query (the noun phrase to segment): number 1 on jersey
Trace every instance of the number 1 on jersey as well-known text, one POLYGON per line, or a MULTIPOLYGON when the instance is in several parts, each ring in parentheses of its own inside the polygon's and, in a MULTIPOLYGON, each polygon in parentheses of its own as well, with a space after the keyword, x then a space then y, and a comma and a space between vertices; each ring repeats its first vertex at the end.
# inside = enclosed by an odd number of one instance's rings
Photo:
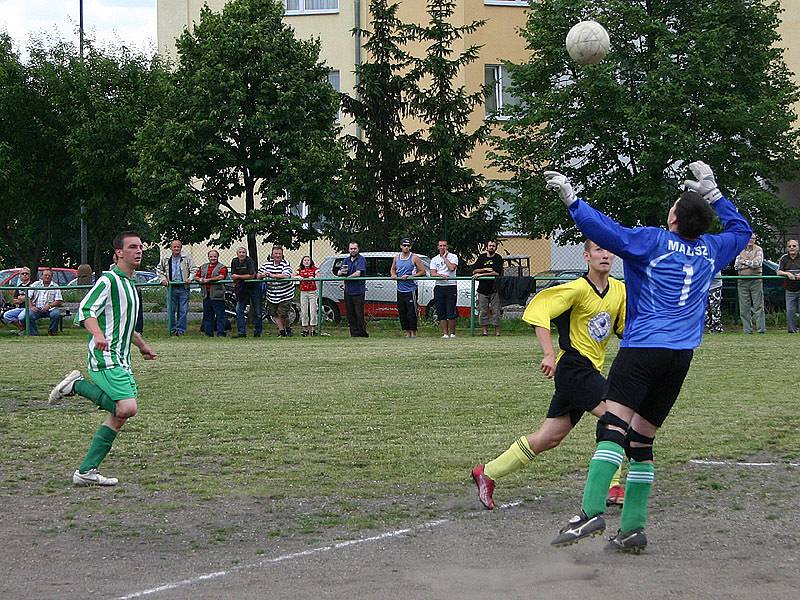
POLYGON ((683 265, 683 270, 685 274, 683 285, 679 299, 678 306, 684 306, 688 297, 693 275, 694 270, 692 265, 683 265))

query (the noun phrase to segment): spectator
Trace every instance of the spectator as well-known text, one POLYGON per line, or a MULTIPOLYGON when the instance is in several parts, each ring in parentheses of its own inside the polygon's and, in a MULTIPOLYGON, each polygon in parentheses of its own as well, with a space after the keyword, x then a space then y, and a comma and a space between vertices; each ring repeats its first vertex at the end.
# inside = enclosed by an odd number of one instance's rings
POLYGON ((171 297, 172 311, 169 317, 171 324, 171 335, 180 336, 185 335, 187 328, 187 322, 189 298, 189 289, 188 284, 195 270, 195 266, 190 256, 182 253, 182 241, 175 239, 170 244, 171 254, 161 258, 156 270, 161 279, 164 286, 170 286, 169 291, 171 297))
MULTIPOLYGON (((30 287, 29 293, 30 297, 29 305, 30 313, 28 317, 28 333, 32 336, 38 336, 37 320, 47 317, 50 319, 48 331, 48 335, 53 336, 57 335, 61 319, 60 306, 64 303, 60 289, 49 289, 56 287, 52 280, 52 271, 46 267, 41 273, 41 280, 33 283, 30 287)), ((26 316, 23 312, 18 319, 22 322, 26 321, 26 316)))
MULTIPOLYGON (((365 280, 345 281, 344 297, 351 337, 369 337, 366 328, 364 313, 364 305, 366 289, 365 280)), ((360 245, 354 241, 350 241, 348 248, 349 256, 345 258, 339 271, 339 275, 346 278, 355 278, 367 276, 367 267, 365 258, 360 255, 360 245)))
POLYGON ((441 239, 438 243, 438 255, 433 258, 430 263, 431 276, 439 278, 435 285, 434 292, 438 321, 442 332, 442 339, 456 338, 457 300, 457 280, 451 279, 457 275, 458 257, 448 251, 448 242, 441 239))
POLYGON ((207 336, 214 337, 215 324, 217 337, 226 337, 226 322, 224 302, 224 285, 217 282, 226 278, 229 270, 219 262, 219 252, 211 249, 208 253, 209 261, 198 268, 194 276, 195 281, 200 282, 203 299, 203 317, 201 329, 207 336))
POLYGON ((797 315, 799 306, 800 294, 800 256, 798 253, 798 241, 794 239, 788 241, 787 246, 787 253, 780 258, 776 273, 787 278, 784 283, 785 293, 788 333, 798 333, 797 315))
MULTIPOLYGON (((496 336, 500 336, 501 314, 500 296, 496 279, 480 279, 477 287, 479 314, 479 320, 483 330, 482 335, 487 337, 489 323, 494 326, 496 336)), ((497 254, 497 241, 489 240, 486 244, 486 253, 480 254, 473 268, 473 277, 499 277, 503 275, 503 261, 501 256, 497 254)))
POLYGON ((20 331, 14 332, 21 335, 25 328, 25 302, 26 296, 24 288, 30 287, 31 270, 24 266, 19 273, 19 281, 18 286, 13 292, 10 302, 10 307, 3 313, 2 318, 5 323, 15 326, 20 331))
POLYGON ((300 282, 300 315, 302 327, 302 337, 316 336, 318 306, 317 282, 308 280, 318 277, 319 271, 311 257, 307 255, 301 259, 301 264, 298 270, 298 276, 304 280, 300 282))
POLYGON ((257 267, 255 261, 247 255, 247 249, 241 246, 237 250, 237 256, 231 260, 231 278, 234 282, 234 291, 236 298, 236 311, 237 333, 234 338, 246 338, 246 322, 245 311, 248 305, 252 306, 254 321, 253 333, 254 337, 261 337, 263 328, 262 317, 262 305, 261 282, 257 280, 257 267))
POLYGON ((292 335, 291 329, 287 326, 287 322, 292 300, 294 296, 294 283, 290 280, 293 276, 293 271, 289 263, 284 257, 284 252, 282 246, 274 246, 271 253, 271 259, 260 268, 258 276, 270 280, 266 284, 266 293, 271 314, 278 328, 279 337, 288 337, 292 335))
POLYGON ((399 280, 397 284, 397 305, 401 328, 404 332, 406 338, 416 338, 418 325, 417 282, 409 277, 426 275, 425 267, 418 255, 411 253, 412 244, 410 238, 403 238, 400 243, 401 252, 394 257, 391 267, 391 275, 393 279, 399 280))
POLYGON ((705 333, 719 333, 724 332, 721 317, 722 285, 723 285, 721 272, 717 272, 711 281, 708 295, 705 319, 705 333))
MULTIPOLYGON (((740 319, 741 319, 744 334, 752 334, 754 329, 761 333, 766 333, 763 283, 762 279, 739 279, 737 283, 740 319)), ((753 234, 745 249, 735 259, 734 267, 738 276, 762 276, 763 249, 755 243, 757 235, 753 234)))
POLYGON ((77 285, 93 285, 94 281, 94 277, 91 265, 87 264, 80 264, 77 269, 77 279, 76 281, 77 285))

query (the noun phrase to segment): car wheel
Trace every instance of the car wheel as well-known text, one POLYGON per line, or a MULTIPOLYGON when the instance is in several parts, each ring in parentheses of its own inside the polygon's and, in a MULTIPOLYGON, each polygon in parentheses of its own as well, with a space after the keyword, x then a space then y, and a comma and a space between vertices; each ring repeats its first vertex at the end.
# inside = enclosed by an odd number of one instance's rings
POLYGON ((338 307, 336 303, 329 299, 323 299, 323 320, 329 322, 333 323, 338 324, 341 318, 340 312, 338 307))

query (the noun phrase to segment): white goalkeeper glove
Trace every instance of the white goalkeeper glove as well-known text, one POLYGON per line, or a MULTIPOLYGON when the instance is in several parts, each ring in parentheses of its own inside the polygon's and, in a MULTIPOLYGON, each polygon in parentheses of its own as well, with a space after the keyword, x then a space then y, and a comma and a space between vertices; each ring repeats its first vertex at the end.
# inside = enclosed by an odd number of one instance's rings
POLYGON ((568 178, 564 175, 555 171, 545 171, 544 174, 546 181, 546 188, 549 190, 553 190, 558 192, 561 199, 568 208, 576 201, 576 196, 568 178))
POLYGON ((686 180, 684 183, 685 188, 701 195, 708 202, 712 204, 722 197, 722 195, 717 186, 714 174, 710 166, 700 160, 689 164, 689 168, 697 180, 686 180))

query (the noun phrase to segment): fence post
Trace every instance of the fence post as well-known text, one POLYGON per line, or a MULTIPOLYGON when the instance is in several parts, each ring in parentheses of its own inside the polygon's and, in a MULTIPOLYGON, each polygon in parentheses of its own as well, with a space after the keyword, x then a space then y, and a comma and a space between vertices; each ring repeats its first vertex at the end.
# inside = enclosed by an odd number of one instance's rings
POLYGON ((475 279, 471 277, 471 283, 470 306, 470 330, 471 336, 475 336, 475 289, 475 279))
POLYGON ((319 291, 317 301, 317 310, 318 314, 317 317, 317 334, 321 336, 322 334, 322 326, 324 318, 323 307, 323 296, 324 280, 319 280, 319 291))
MULTIPOLYGON (((166 321, 167 325, 167 334, 171 333, 173 330, 173 321, 172 298, 172 282, 169 280, 167 286, 165 287, 166 291, 166 303, 167 317, 166 321)), ((187 313, 188 311, 188 305, 187 307, 187 313)))

